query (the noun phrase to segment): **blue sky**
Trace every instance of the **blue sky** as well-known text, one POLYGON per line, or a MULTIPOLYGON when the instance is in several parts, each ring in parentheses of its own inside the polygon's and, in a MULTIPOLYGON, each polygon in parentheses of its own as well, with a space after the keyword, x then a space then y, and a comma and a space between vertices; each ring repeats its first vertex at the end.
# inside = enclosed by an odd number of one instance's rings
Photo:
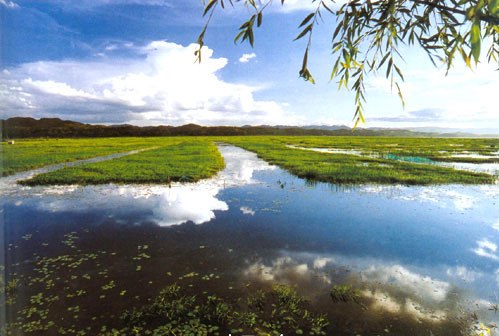
MULTIPOLYGON (((292 41, 299 31, 297 26, 310 9, 309 1, 291 0, 283 8, 277 0, 264 17, 264 25, 256 31, 255 48, 232 43, 238 27, 249 14, 240 3, 233 9, 218 11, 206 35, 203 63, 194 64, 194 43, 204 24, 202 0, 44 0, 0 0, 1 38, 0 117, 5 118, 14 116, 51 117, 101 124, 125 123, 144 125, 197 123, 207 125, 283 124, 287 125, 340 124, 351 126, 354 109, 352 94, 329 82, 331 66, 330 39, 335 22, 328 18, 316 31, 311 52, 310 68, 317 80, 316 86, 306 82, 298 77, 305 41, 292 41)), ((382 75, 369 77, 365 127, 438 127, 499 129, 496 92, 499 87, 499 77, 492 66, 484 62, 472 71, 459 64, 445 78, 443 69, 435 68, 419 50, 403 48, 405 61, 401 64, 407 80, 402 86, 406 101, 405 109, 382 75)))

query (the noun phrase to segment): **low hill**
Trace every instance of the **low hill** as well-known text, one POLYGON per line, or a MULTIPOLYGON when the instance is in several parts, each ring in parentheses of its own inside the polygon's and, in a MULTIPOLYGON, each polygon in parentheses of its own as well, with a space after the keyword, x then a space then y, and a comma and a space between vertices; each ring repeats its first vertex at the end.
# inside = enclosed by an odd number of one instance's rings
POLYGON ((132 136, 195 136, 214 135, 221 136, 244 135, 303 135, 358 136, 397 136, 401 137, 446 136, 446 134, 419 132, 400 129, 391 129, 375 130, 358 128, 354 131, 345 126, 307 126, 303 127, 283 126, 245 126, 241 127, 227 126, 213 126, 209 127, 192 124, 177 126, 152 126, 142 127, 125 124, 108 126, 87 124, 55 118, 47 118, 37 119, 26 117, 15 117, 0 121, 1 125, 1 139, 24 138, 38 138, 42 137, 59 138, 82 137, 109 137, 132 136))

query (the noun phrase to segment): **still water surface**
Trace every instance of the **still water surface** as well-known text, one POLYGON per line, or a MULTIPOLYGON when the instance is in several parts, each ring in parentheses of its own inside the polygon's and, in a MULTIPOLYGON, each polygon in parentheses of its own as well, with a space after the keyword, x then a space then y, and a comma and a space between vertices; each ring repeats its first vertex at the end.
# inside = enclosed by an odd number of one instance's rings
MULTIPOLYGON (((395 330, 395 334, 420 335, 445 335, 445 328, 438 328, 445 321, 473 314, 484 324, 499 323, 499 316, 490 308, 499 301, 499 186, 443 186, 423 187, 362 185, 350 187, 306 182, 260 160, 254 154, 235 147, 220 145, 220 150, 226 161, 226 169, 215 178, 194 184, 175 184, 171 186, 124 186, 118 185, 58 187, 24 187, 13 184, 13 179, 2 181, 1 197, 7 253, 5 262, 8 279, 19 278, 25 284, 37 277, 36 267, 43 258, 79 253, 95 252, 101 256, 96 263, 83 262, 78 270, 54 271, 54 286, 45 292, 56 291, 61 299, 72 290, 84 287, 87 295, 77 299, 80 310, 76 324, 82 326, 113 325, 120 311, 145 302, 167 283, 189 281, 189 285, 229 296, 238 294, 239 288, 277 283, 297 285, 299 290, 336 320, 332 332, 343 334, 373 334, 395 330), (359 287, 368 309, 331 307, 327 294, 332 285, 347 283, 359 287), (116 288, 102 295, 102 286, 114 278, 116 288), (140 254, 145 248, 150 258, 141 259, 140 254), (87 281, 85 275, 92 274, 92 281, 87 281)), ((38 288, 27 284, 19 287, 18 297, 7 309, 7 320, 14 322, 38 288)), ((55 317, 65 313, 73 299, 65 298, 52 304, 50 314, 55 317)), ((71 325, 67 318, 57 323, 71 325)))

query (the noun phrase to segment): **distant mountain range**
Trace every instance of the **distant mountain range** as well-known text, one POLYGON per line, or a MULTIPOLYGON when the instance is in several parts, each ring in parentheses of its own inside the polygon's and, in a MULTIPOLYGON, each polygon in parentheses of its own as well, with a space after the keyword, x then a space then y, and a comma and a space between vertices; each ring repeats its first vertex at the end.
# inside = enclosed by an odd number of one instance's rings
POLYGON ((463 133, 481 135, 489 135, 497 137, 499 136, 499 127, 491 128, 471 128, 464 130, 456 128, 452 128, 430 127, 412 127, 406 129, 417 132, 422 132, 445 133, 463 133))
POLYGON ((457 132, 447 132, 441 129, 435 132, 401 129, 370 129, 358 128, 354 130, 344 125, 334 126, 317 125, 301 126, 270 126, 266 125, 258 126, 244 126, 240 127, 230 126, 202 126, 194 124, 189 124, 181 126, 150 126, 142 127, 125 124, 107 126, 89 124, 52 118, 35 119, 27 117, 15 117, 4 120, 0 119, 1 139, 24 138, 36 138, 43 137, 58 138, 81 137, 109 137, 132 136, 197 136, 214 135, 221 136, 244 135, 304 135, 359 136, 388 136, 411 137, 476 137, 481 135, 457 132))

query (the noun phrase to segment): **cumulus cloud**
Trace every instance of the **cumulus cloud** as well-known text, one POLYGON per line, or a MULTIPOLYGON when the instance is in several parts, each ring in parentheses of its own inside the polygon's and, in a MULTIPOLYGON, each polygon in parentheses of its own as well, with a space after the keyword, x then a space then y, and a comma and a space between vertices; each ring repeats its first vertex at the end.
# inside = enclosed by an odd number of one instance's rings
POLYGON ((158 124, 174 124, 196 123, 208 125, 272 124, 282 120, 285 113, 280 104, 276 102, 255 99, 254 93, 259 89, 248 85, 231 83, 220 79, 218 72, 227 65, 228 59, 213 57, 213 50, 204 47, 202 64, 194 63, 194 51, 198 45, 183 46, 175 43, 160 41, 155 41, 143 47, 130 46, 131 56, 118 59, 103 56, 100 60, 86 61, 43 61, 28 63, 4 71, 0 80, 0 109, 4 118, 12 116, 57 117, 81 121, 106 123, 127 122, 141 125, 158 124))
POLYGON ((245 53, 239 58, 239 62, 242 63, 248 63, 251 59, 256 58, 256 54, 254 53, 245 53))

